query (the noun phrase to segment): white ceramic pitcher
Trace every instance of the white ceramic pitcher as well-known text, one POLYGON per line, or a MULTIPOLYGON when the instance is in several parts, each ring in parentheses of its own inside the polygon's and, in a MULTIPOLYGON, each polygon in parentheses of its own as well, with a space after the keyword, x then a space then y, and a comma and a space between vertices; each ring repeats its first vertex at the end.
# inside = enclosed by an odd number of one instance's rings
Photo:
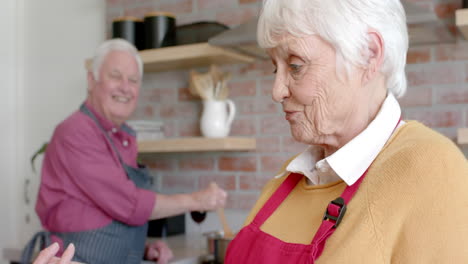
POLYGON ((203 101, 203 110, 200 123, 201 132, 203 136, 208 137, 214 138, 225 137, 229 134, 231 124, 234 118, 236 111, 235 104, 230 100, 228 99, 223 101, 215 100, 207 100, 203 101))

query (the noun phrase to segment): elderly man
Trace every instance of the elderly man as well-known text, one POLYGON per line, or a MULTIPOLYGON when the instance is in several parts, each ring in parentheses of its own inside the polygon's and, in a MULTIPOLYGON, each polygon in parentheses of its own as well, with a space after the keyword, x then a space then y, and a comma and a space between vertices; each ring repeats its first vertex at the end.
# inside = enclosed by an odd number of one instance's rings
MULTIPOLYGON (((92 72, 88 72, 88 97, 79 110, 58 125, 46 152, 42 170, 41 182, 36 209, 43 226, 52 234, 51 238, 63 248, 72 242, 76 247, 74 260, 93 264, 102 263, 140 263, 145 251, 145 242, 148 220, 167 217, 190 211, 202 211, 211 210, 224 206, 227 194, 214 183, 203 190, 189 194, 163 195, 150 190, 150 179, 147 170, 137 164, 137 144, 135 132, 124 123, 135 110, 142 78, 143 66, 137 51, 132 45, 122 39, 113 39, 105 42, 99 46, 93 59, 92 72)), ((159 255, 158 263, 166 263, 172 254, 165 244, 160 242, 148 248, 145 256, 155 260, 155 255, 159 255)))

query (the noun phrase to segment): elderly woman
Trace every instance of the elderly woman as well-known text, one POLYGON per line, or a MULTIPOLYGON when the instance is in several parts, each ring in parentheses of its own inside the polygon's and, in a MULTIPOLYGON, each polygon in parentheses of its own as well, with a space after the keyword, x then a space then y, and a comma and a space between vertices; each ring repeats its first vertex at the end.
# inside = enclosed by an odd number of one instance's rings
MULTIPOLYGON (((64 248, 72 242, 76 247, 74 260, 87 263, 141 263, 145 250, 145 240, 147 233, 147 221, 179 214, 189 211, 202 211, 211 210, 224 206, 226 199, 226 192, 213 183, 205 189, 189 194, 164 195, 150 190, 150 177, 147 170, 137 164, 137 144, 135 132, 124 123, 134 111, 137 103, 143 70, 142 62, 135 47, 124 40, 114 39, 105 42, 99 46, 93 59, 92 70, 88 74, 88 97, 79 110, 58 125, 46 152, 42 170, 41 183, 36 206, 36 210, 44 227, 52 233, 52 241, 60 243, 60 248, 64 248)), ((154 260, 156 254, 152 249, 159 249, 159 263, 166 263, 172 254, 164 243, 156 243, 146 251, 146 257, 154 260)))
POLYGON ((275 67, 275 80, 272 92, 274 101, 281 103, 293 137, 309 147, 286 163, 279 175, 267 183, 243 228, 229 246, 225 263, 373 263, 468 263, 468 164, 464 156, 450 140, 416 121, 402 121, 400 105, 395 98, 404 95, 406 88, 405 67, 408 39, 404 10, 399 0, 264 0, 257 31, 259 44, 267 50, 275 67))

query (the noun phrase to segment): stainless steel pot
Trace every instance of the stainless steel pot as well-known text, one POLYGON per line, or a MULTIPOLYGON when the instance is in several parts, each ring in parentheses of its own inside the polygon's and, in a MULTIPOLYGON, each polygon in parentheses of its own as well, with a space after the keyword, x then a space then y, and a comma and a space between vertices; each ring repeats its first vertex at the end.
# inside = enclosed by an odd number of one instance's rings
POLYGON ((207 239, 207 245, 208 253, 214 256, 214 260, 218 263, 224 263, 224 260, 228 245, 232 241, 233 237, 225 237, 223 231, 211 231, 203 234, 207 239))

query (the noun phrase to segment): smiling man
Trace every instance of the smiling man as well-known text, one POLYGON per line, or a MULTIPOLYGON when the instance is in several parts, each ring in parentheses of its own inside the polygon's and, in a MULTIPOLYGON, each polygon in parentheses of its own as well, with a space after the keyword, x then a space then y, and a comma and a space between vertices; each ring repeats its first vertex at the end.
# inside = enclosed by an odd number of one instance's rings
POLYGON ((74 260, 86 263, 140 263, 144 255, 149 259, 164 264, 172 257, 172 253, 166 245, 159 241, 145 248, 145 242, 148 220, 167 217, 190 211, 202 211, 213 210, 225 205, 226 192, 213 183, 203 190, 189 194, 164 195, 151 191, 150 178, 148 171, 137 163, 137 144, 135 133, 125 122, 136 108, 143 71, 141 59, 134 46, 122 39, 112 39, 99 46, 93 59, 93 69, 88 74, 88 97, 79 110, 58 125, 46 152, 42 170, 41 181, 36 210, 44 228, 51 232, 52 242, 58 242, 62 249, 73 243, 76 248, 74 260))

